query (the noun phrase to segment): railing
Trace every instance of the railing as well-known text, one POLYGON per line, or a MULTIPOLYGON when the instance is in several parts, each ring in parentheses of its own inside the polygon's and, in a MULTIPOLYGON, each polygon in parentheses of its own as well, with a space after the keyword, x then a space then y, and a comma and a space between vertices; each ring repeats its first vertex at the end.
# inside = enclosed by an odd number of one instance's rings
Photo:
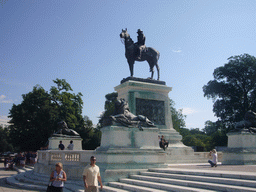
POLYGON ((58 150, 40 150, 39 152, 38 150, 38 155, 39 163, 47 165, 51 164, 55 164, 57 162, 61 162, 63 165, 78 164, 85 162, 89 162, 90 156, 95 155, 95 151, 93 150, 84 150, 76 151, 62 150, 64 151, 58 150))
POLYGON ((62 161, 62 157, 61 153, 50 153, 50 160, 53 161, 62 161))
POLYGON ((80 162, 80 154, 78 153, 70 153, 72 154, 68 153, 70 154, 65 154, 65 161, 76 162, 80 162))

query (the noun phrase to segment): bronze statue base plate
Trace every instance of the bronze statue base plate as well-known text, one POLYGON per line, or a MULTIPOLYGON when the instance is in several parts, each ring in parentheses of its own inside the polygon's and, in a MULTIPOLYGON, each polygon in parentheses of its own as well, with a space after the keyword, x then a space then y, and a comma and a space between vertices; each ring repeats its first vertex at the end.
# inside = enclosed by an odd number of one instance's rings
POLYGON ((148 78, 146 79, 143 78, 131 77, 132 76, 125 78, 122 80, 121 79, 121 84, 125 82, 130 80, 134 81, 138 81, 143 82, 157 84, 166 85, 166 82, 164 81, 156 80, 148 78))

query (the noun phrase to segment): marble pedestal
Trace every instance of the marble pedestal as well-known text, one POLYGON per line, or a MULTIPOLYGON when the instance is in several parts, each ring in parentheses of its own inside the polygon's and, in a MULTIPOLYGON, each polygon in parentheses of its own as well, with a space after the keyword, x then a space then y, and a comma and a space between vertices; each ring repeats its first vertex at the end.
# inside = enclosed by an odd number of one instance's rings
POLYGON ((58 150, 59 142, 62 141, 62 143, 65 147, 65 150, 67 150, 68 144, 69 146, 71 139, 73 142, 74 146, 73 150, 82 150, 82 138, 78 137, 67 136, 59 137, 55 137, 53 136, 48 139, 49 140, 49 144, 48 149, 51 150, 58 150))
POLYGON ((228 147, 223 153, 223 157, 222 164, 231 165, 241 165, 256 164, 256 135, 250 133, 246 130, 242 130, 241 132, 231 132, 227 134, 228 138, 228 147))
POLYGON ((142 169, 154 168, 167 167, 166 160, 166 155, 164 151, 159 148, 158 139, 158 128, 144 128, 143 132, 136 128, 130 128, 122 126, 108 126, 101 129, 102 133, 101 146, 96 149, 97 163, 100 167, 102 171, 102 175, 104 182, 114 181, 121 177, 127 177, 129 174, 134 173, 142 169))
POLYGON ((128 77, 121 82, 121 84, 115 87, 115 91, 117 91, 119 99, 124 98, 128 102, 130 111, 134 114, 139 115, 143 115, 149 118, 153 122, 154 122, 158 129, 159 130, 158 135, 164 135, 165 139, 170 142, 170 146, 179 147, 185 147, 181 141, 182 137, 173 127, 171 110, 170 109, 170 99, 168 95, 172 88, 165 85, 165 81, 148 80, 137 78, 132 77, 128 77))

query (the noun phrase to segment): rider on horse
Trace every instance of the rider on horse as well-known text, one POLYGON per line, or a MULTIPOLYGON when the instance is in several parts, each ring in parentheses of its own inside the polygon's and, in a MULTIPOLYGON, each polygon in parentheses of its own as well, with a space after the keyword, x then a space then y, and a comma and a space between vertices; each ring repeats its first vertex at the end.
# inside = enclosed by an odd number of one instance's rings
POLYGON ((139 28, 137 32, 138 34, 137 39, 137 43, 134 43, 137 45, 137 49, 135 55, 136 53, 135 57, 140 60, 141 58, 141 53, 144 48, 145 50, 145 39, 146 39, 143 33, 143 30, 142 32, 139 28))

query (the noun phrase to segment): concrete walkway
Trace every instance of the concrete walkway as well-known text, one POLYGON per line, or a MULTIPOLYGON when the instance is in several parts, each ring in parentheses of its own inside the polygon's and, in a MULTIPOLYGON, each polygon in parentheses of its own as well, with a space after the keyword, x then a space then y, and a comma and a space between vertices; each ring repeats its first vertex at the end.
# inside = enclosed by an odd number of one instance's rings
POLYGON ((37 192, 39 191, 29 190, 21 189, 11 186, 7 184, 6 183, 5 179, 8 177, 13 176, 11 175, 16 175, 17 173, 17 171, 13 171, 9 170, 7 172, 4 168, 4 164, 2 163, 0 163, 0 192, 37 192))

